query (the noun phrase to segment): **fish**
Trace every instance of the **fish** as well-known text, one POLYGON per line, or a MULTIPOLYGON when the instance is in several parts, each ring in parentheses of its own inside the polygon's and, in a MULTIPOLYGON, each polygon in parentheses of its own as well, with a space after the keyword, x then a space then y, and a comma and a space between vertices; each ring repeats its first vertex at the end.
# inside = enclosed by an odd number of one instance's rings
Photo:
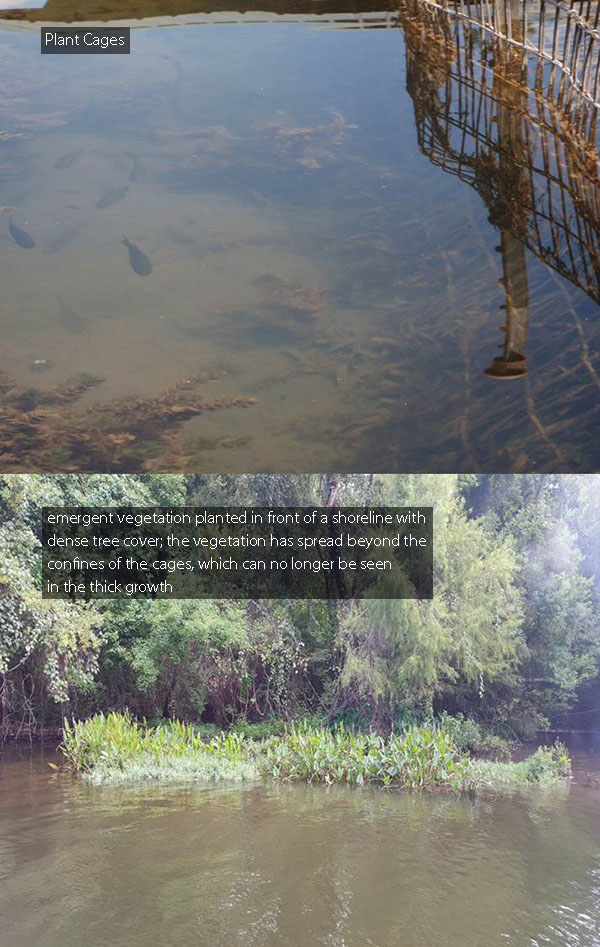
POLYGON ((129 256, 129 263, 134 272, 141 276, 149 275, 152 271, 153 267, 151 262, 145 253, 144 253, 134 244, 130 242, 126 236, 121 236, 121 243, 127 247, 129 256))
POLYGON ((12 216, 9 216, 9 222, 8 227, 9 233, 15 243, 21 247, 27 249, 35 248, 35 243, 31 236, 24 230, 16 225, 13 221, 12 216))
POLYGON ((125 197, 129 190, 129 183, 118 188, 113 188, 106 192, 105 195, 98 200, 95 205, 97 209, 104 209, 113 205, 121 200, 125 197))
POLYGON ((64 303, 60 297, 54 296, 60 308, 60 320, 66 331, 70 334, 80 334, 83 330, 85 326, 85 321, 77 313, 64 303))
POLYGON ((144 169, 140 158, 132 152, 127 152, 126 155, 132 162, 132 166, 129 177, 129 183, 133 183, 142 177, 144 169))
POLYGON ((57 169, 62 169, 70 167, 77 161, 85 148, 81 147, 68 152, 60 157, 55 161, 54 166, 57 169))

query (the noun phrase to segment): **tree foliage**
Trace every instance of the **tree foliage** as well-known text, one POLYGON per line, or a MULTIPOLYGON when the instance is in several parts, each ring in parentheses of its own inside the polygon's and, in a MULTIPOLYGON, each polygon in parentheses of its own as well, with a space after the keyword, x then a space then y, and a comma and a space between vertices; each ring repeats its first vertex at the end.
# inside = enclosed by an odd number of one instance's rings
POLYGON ((227 725, 243 720, 258 722, 314 713, 382 729, 445 711, 465 714, 505 732, 526 734, 546 719, 574 707, 582 688, 597 687, 600 658, 599 608, 600 598, 600 487, 595 477, 544 476, 324 475, 217 476, 110 475, 0 476, 0 698, 4 731, 59 722, 61 715, 126 709, 154 720, 175 716, 227 725), (434 509, 434 598, 430 601, 384 599, 339 604, 317 601, 242 602, 212 601, 104 601, 86 605, 42 600, 40 593, 40 511, 42 506, 185 505, 431 505, 434 509))
POLYGON ((491 537, 480 520, 467 517, 456 477, 414 476, 394 479, 387 487, 386 501, 393 502, 390 493, 400 495, 395 502, 434 506, 434 598, 430 601, 383 599, 373 602, 366 601, 350 608, 342 623, 341 640, 345 655, 341 681, 347 700, 367 701, 375 714, 392 722, 399 707, 432 713, 433 703, 456 691, 467 692, 473 707, 484 701, 488 682, 511 678, 522 650, 522 599, 515 583, 517 566, 513 542, 491 537))

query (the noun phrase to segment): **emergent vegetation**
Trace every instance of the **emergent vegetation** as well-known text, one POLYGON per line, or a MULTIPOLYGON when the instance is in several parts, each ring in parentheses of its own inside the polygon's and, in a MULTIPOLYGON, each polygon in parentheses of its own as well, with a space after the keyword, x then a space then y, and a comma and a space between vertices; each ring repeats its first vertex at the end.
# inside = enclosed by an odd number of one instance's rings
POLYGON ((255 741, 231 732, 205 739, 192 725, 170 720, 156 727, 141 725, 126 714, 111 713, 107 716, 100 714, 86 721, 64 724, 63 752, 70 767, 97 782, 118 782, 149 779, 190 780, 205 782, 253 780, 265 775, 278 779, 289 779, 325 783, 374 784, 405 789, 432 789, 471 792, 483 788, 506 788, 555 783, 569 774, 569 759, 563 747, 540 748, 530 757, 518 763, 475 761, 459 748, 450 733, 439 722, 407 726, 403 732, 385 738, 376 733, 354 733, 341 724, 333 729, 302 723, 288 727, 282 735, 255 741))

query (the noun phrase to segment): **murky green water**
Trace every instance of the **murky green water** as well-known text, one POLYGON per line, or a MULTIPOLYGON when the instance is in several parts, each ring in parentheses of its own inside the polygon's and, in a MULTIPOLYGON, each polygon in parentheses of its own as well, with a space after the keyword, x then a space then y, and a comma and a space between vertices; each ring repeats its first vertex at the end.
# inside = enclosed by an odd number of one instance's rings
POLYGON ((146 25, 133 31, 131 56, 39 56, 39 28, 1 24, 0 179, 0 281, 1 369, 13 378, 3 383, 2 469, 91 469, 316 470, 596 470, 600 461, 597 438, 599 373, 597 160, 533 125, 517 131, 501 123, 513 151, 508 168, 481 144, 475 161, 464 127, 482 112, 463 84, 431 46, 429 63, 417 28, 352 29, 277 20, 259 23, 182 22, 167 28, 146 25), (506 343, 507 295, 514 353, 527 356, 527 373, 500 381, 485 373, 506 343), (45 405, 23 389, 52 389, 81 372, 103 380, 82 396, 55 392, 45 405), (145 276, 132 269, 123 234, 145 254, 153 269, 145 276), (199 374, 197 412, 178 412, 181 397, 199 374), (9 216, 36 244, 26 248, 8 231, 9 216), (95 442, 111 435, 110 449, 94 452, 80 437, 86 430, 95 442))
POLYGON ((599 771, 598 757, 581 756, 569 791, 473 801, 451 797, 284 785, 231 790, 150 787, 104 790, 54 774, 47 764, 54 756, 4 750, 0 764, 0 918, 3 947, 108 947, 144 945, 260 945, 369 947, 495 947, 597 947, 600 942, 600 791, 584 786, 588 770, 599 771))

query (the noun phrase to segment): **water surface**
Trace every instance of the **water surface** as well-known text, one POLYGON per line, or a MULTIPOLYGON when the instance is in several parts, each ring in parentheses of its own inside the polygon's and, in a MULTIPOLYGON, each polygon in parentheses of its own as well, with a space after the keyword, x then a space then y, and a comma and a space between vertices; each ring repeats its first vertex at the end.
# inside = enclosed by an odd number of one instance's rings
POLYGON ((0 115, 0 255, 3 397, 2 470, 106 469, 337 471, 597 470, 600 460, 597 440, 600 336, 598 316, 598 158, 524 97, 510 102, 496 81, 474 87, 405 6, 392 14, 297 19, 254 14, 266 21, 212 22, 210 16, 136 23, 130 56, 39 56, 39 28, 9 21, 0 29, 3 87, 0 115), (140 248, 153 268, 144 274, 132 267, 123 236, 140 248), (96 379, 75 392, 64 393, 66 380, 83 373, 96 379), (25 248, 8 231, 9 216, 36 244, 25 248), (500 145, 485 136, 504 128, 500 145), (386 29, 354 29, 368 21, 386 29), (92 444, 112 437, 102 452, 92 444))
POLYGON ((450 796, 288 785, 253 786, 247 789, 166 787, 99 788, 54 773, 48 766, 55 754, 4 749, 0 757, 0 917, 3 947, 116 947, 122 945, 215 945, 375 947, 496 947, 597 947, 600 942, 600 790, 586 787, 587 772, 600 773, 599 755, 579 754, 574 780, 568 789, 473 801, 450 796))

